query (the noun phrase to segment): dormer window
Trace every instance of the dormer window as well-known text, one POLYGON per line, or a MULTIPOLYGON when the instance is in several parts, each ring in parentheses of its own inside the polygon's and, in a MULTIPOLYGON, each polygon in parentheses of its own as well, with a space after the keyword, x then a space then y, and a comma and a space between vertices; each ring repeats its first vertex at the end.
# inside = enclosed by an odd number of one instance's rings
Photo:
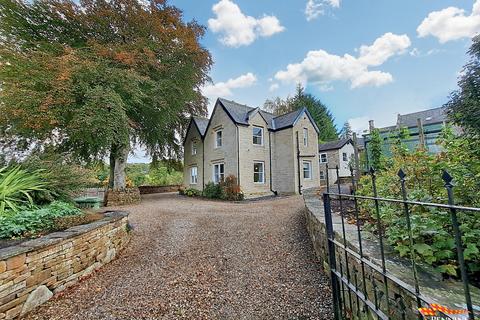
POLYGON ((215 148, 218 148, 222 146, 222 142, 223 134, 222 130, 219 130, 215 132, 215 148))
POLYGON ((261 127, 253 127, 253 144, 256 145, 263 145, 263 128, 261 127))

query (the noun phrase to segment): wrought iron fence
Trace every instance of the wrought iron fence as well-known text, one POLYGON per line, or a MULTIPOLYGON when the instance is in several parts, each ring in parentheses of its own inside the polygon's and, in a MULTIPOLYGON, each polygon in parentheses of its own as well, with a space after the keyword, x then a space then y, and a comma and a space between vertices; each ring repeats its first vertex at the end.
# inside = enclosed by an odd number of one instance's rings
POLYGON ((331 192, 327 167, 327 192, 323 194, 326 227, 328 243, 328 251, 335 319, 362 319, 366 318, 391 319, 409 319, 413 316, 420 319, 430 311, 437 312, 447 319, 455 319, 455 314, 463 313, 459 310, 453 310, 440 306, 432 305, 432 300, 422 293, 419 278, 418 264, 415 257, 411 210, 413 206, 436 208, 447 211, 450 217, 461 281, 463 285, 463 292, 466 309, 463 316, 469 319, 475 319, 475 317, 464 255, 464 246, 457 212, 467 212, 475 215, 480 214, 480 208, 473 208, 455 205, 453 191, 452 178, 448 172, 444 171, 442 176, 448 197, 448 204, 432 203, 408 200, 405 171, 399 170, 398 174, 398 181, 402 196, 401 199, 383 198, 378 195, 375 170, 370 169, 372 192, 373 196, 362 196, 356 194, 358 183, 351 167, 350 176, 352 187, 348 193, 342 193, 339 175, 339 169, 337 165, 336 170, 337 180, 335 184, 336 192, 331 192), (387 203, 398 205, 405 220, 405 227, 408 234, 409 262, 413 276, 413 285, 398 278, 387 268, 385 254, 385 227, 381 217, 380 206, 387 203), (374 232, 377 238, 380 255, 380 264, 375 263, 365 256, 362 235, 363 231, 359 216, 360 212, 359 203, 371 202, 375 221, 374 232), (347 241, 346 232, 345 204, 347 200, 353 203, 353 210, 358 248, 352 248, 347 241), (334 230, 332 216, 332 200, 336 200, 342 225, 337 235, 334 230), (403 294, 394 294, 388 291, 394 286, 401 289, 403 294), (406 302, 406 295, 411 303, 406 302))

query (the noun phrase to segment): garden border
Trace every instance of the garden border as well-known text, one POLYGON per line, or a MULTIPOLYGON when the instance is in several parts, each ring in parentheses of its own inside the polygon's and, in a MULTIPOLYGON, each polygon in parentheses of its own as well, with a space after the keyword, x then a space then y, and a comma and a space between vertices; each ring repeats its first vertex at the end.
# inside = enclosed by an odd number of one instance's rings
MULTIPOLYGON (((330 276, 327 236, 323 203, 319 190, 310 189, 304 191, 303 195, 306 208, 305 213, 307 228, 317 257, 321 262, 326 274, 330 276)), ((456 308, 465 308, 463 288, 461 282, 443 281, 440 275, 427 266, 419 266, 421 292, 424 297, 434 303, 456 308)), ((385 245, 385 262, 390 273, 405 283, 413 286, 413 277, 410 264, 407 260, 400 257, 385 245)), ((400 295, 407 304, 407 318, 417 318, 415 299, 401 287, 389 281, 389 296, 393 300, 400 295)), ((380 267, 381 261, 379 245, 370 239, 362 236, 363 253, 364 257, 380 267)), ((345 224, 346 246, 355 252, 359 252, 356 225, 345 224)), ((336 238, 343 239, 341 217, 335 214, 332 218, 333 229, 336 238)), ((366 272, 366 278, 370 280, 374 278, 377 283, 384 283, 378 273, 366 272)), ((480 301, 480 290, 471 286, 472 301, 480 301)), ((362 268, 356 259, 348 259, 348 263, 354 265, 358 271, 362 268)), ((347 263, 342 252, 337 252, 337 259, 341 259, 343 264, 347 263)), ((371 284, 367 288, 369 296, 376 295, 371 284)), ((480 310, 478 302, 474 310, 480 310)))
POLYGON ((111 261, 127 244, 130 238, 128 224, 128 213, 121 211, 113 211, 105 213, 105 218, 88 224, 75 226, 63 231, 55 232, 39 238, 26 241, 16 245, 0 249, 0 319, 14 319, 27 313, 49 300, 53 295, 73 285, 83 278, 111 261))

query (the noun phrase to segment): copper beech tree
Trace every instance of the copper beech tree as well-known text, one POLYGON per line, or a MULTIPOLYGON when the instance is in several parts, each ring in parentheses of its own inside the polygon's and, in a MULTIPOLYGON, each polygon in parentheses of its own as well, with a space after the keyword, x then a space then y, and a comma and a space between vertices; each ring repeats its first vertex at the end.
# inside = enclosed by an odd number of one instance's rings
POLYGON ((162 0, 143 1, 131 0, 82 0, 78 1, 58 0, 0 0, 0 134, 4 144, 18 148, 46 146, 70 153, 83 162, 110 157, 110 188, 125 189, 125 165, 132 143, 143 145, 154 159, 173 158, 179 155, 180 145, 178 138, 186 126, 190 114, 206 114, 206 99, 200 94, 200 87, 209 80, 208 73, 212 63, 211 55, 198 41, 204 34, 204 28, 195 22, 184 23, 181 11, 162 0))

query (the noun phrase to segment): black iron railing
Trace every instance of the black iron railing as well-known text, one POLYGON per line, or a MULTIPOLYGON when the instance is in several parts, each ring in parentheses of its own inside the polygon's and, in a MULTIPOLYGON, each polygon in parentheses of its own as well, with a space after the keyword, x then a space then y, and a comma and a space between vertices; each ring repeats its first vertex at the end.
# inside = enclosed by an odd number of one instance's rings
MULTIPOLYGON (((413 317, 422 318, 432 307, 432 300, 421 292, 420 275, 415 255, 411 212, 412 206, 418 206, 442 209, 449 212, 457 257, 457 262, 463 287, 464 302, 466 306, 465 316, 469 319, 475 319, 464 254, 464 246, 457 214, 460 211, 480 216, 480 209, 454 205, 452 177, 445 170, 442 176, 448 197, 448 204, 432 203, 408 200, 406 185, 406 173, 402 170, 398 171, 399 184, 402 195, 401 199, 395 199, 379 197, 377 190, 376 175, 374 169, 370 170, 371 183, 373 196, 362 196, 356 194, 357 182, 353 171, 350 167, 351 188, 347 191, 342 192, 338 165, 335 170, 337 180, 335 184, 336 192, 331 192, 328 170, 326 175, 327 185, 327 192, 323 194, 328 244, 329 263, 335 315, 335 319, 369 319, 373 317, 380 319, 409 319, 413 317), (397 204, 401 206, 400 213, 405 217, 405 227, 408 235, 409 257, 413 283, 407 283, 396 276, 387 268, 385 253, 385 229, 382 221, 380 206, 385 203, 397 204), (365 256, 364 249, 363 228, 360 217, 359 201, 366 202, 373 202, 374 234, 376 235, 380 259, 378 264, 365 256), (348 243, 346 234, 345 201, 349 201, 354 215, 357 243, 358 247, 354 248, 348 243), (341 226, 335 233, 333 225, 332 208, 332 200, 336 200, 341 226), (397 293, 399 287, 403 294, 397 293), (389 295, 391 288, 396 287, 389 295)), ((447 319, 455 319, 455 312, 463 312, 434 305, 433 311, 447 319)))

